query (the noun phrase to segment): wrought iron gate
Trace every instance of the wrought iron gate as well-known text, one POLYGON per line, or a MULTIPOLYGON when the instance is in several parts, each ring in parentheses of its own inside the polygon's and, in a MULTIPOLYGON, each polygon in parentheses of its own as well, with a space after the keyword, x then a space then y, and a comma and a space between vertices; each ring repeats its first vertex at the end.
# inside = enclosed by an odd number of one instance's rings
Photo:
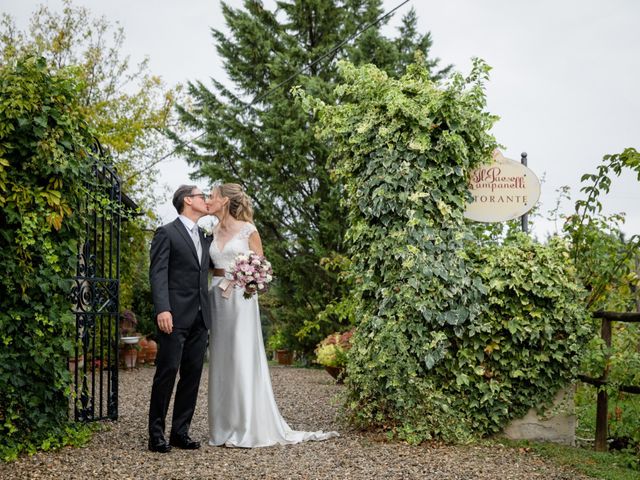
POLYGON ((120 242, 120 230, 122 219, 122 196, 119 179, 115 171, 101 161, 102 151, 98 145, 93 162, 92 177, 86 180, 87 194, 79 210, 85 224, 85 233, 78 243, 77 270, 73 283, 71 295, 76 322, 76 341, 75 358, 70 359, 70 366, 74 380, 73 415, 76 420, 86 422, 105 419, 117 420, 118 414, 118 377, 120 242))

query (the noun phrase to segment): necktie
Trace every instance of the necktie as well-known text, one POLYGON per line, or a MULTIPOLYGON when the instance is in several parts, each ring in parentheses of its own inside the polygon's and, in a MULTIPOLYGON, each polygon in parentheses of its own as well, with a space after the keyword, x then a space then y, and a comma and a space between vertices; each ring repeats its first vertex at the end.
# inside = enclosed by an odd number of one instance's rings
POLYGON ((191 233, 192 237, 195 246, 199 261, 201 262, 202 258, 202 249, 200 241, 199 230, 198 226, 196 225, 192 228, 191 233))

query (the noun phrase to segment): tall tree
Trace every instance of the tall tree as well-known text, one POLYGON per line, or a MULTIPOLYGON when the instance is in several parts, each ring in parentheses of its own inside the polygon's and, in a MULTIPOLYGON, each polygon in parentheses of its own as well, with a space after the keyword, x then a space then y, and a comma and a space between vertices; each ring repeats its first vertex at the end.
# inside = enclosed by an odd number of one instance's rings
MULTIPOLYGON (((193 103, 178 109, 185 128, 205 132, 196 141, 184 144, 175 136, 188 162, 197 168, 197 175, 220 181, 240 182, 254 201, 257 211, 256 219, 279 282, 265 302, 270 318, 294 340, 294 346, 309 352, 322 337, 349 320, 335 308, 329 315, 324 308, 341 297, 343 288, 337 280, 337 273, 322 264, 335 265, 341 251, 345 224, 339 202, 340 192, 327 170, 328 147, 314 137, 309 118, 292 99, 290 87, 301 84, 313 96, 331 101, 331 90, 337 76, 336 61, 345 57, 357 63, 373 62, 390 73, 402 72, 419 48, 426 56, 431 45, 430 36, 417 34, 415 13, 411 11, 404 19, 398 40, 385 38, 380 32, 381 21, 352 41, 336 47, 383 15, 380 0, 279 0, 275 10, 268 10, 259 0, 245 0, 243 8, 234 9, 223 3, 223 14, 229 31, 213 30, 213 37, 229 78, 235 87, 235 92, 214 78, 212 90, 200 81, 189 83, 188 90, 193 103)), ((433 78, 446 75, 448 68, 436 72, 437 60, 431 60, 433 78)))
POLYGON ((122 54, 125 35, 122 28, 103 17, 95 17, 87 8, 74 6, 71 0, 64 0, 62 12, 54 11, 44 4, 34 10, 28 31, 19 31, 11 17, 3 15, 0 24, 0 64, 6 64, 23 54, 31 53, 45 58, 52 73, 73 66, 79 79, 78 97, 84 113, 96 136, 108 153, 123 182, 122 189, 133 198, 147 216, 141 216, 125 224, 123 237, 132 240, 123 244, 123 256, 128 256, 127 261, 122 263, 122 279, 121 302, 124 307, 131 308, 136 306, 136 312, 146 317, 152 314, 137 297, 149 298, 148 290, 147 267, 147 240, 144 230, 153 215, 151 208, 156 203, 153 190, 157 177, 157 169, 149 166, 172 147, 162 132, 168 127, 176 128, 173 106, 181 91, 180 87, 167 88, 160 78, 151 74, 146 59, 137 65, 132 65, 129 57, 122 54))
POLYGON ((161 132, 171 124, 173 103, 179 94, 179 88, 167 88, 158 77, 149 72, 147 58, 137 65, 132 65, 129 57, 122 54, 125 35, 122 28, 103 17, 94 17, 87 8, 74 6, 72 0, 64 0, 62 12, 55 12, 43 4, 34 11, 27 31, 19 31, 11 17, 4 13, 0 22, 0 63, 5 63, 21 53, 29 52, 45 58, 50 68, 57 70, 71 66, 75 67, 81 80, 80 97, 90 123, 103 146, 107 148, 122 178, 129 180, 125 186, 140 202, 151 199, 152 193, 150 186, 155 180, 156 170, 148 169, 143 176, 134 174, 170 148, 161 132))

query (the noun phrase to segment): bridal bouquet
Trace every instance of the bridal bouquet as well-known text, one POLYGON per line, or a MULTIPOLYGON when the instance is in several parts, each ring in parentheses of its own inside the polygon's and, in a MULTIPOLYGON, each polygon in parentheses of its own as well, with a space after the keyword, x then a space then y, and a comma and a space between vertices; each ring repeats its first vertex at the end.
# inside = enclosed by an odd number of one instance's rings
POLYGON ((247 299, 251 298, 253 294, 266 292, 270 283, 273 279, 273 273, 271 263, 263 256, 250 251, 246 254, 239 254, 235 259, 234 265, 228 271, 234 284, 244 289, 243 297, 247 299))

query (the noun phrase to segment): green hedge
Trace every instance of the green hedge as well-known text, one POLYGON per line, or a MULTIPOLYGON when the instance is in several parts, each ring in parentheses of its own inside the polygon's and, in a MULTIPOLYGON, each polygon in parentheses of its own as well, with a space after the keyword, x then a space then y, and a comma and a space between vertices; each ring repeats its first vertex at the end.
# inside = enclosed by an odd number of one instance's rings
POLYGON ((71 277, 75 275, 77 244, 81 220, 74 210, 83 194, 83 182, 89 175, 91 165, 85 152, 93 140, 82 114, 82 107, 77 101, 77 78, 70 70, 51 74, 44 59, 26 56, 0 68, 0 261, 0 448, 0 457, 6 460, 15 458, 20 452, 52 447, 72 441, 75 434, 69 423, 69 389, 71 378, 66 361, 73 348, 75 325, 69 297, 71 277))

